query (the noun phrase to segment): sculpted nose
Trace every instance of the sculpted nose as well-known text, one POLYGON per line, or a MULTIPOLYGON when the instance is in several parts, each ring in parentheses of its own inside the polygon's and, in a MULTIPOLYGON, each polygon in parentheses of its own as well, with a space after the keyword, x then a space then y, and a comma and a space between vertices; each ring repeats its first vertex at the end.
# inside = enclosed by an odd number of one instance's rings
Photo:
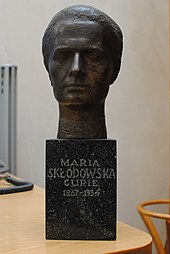
POLYGON ((80 74, 84 76, 85 72, 84 71, 83 64, 80 53, 76 52, 74 55, 72 62, 72 64, 70 70, 70 76, 80 75, 78 74, 80 74))

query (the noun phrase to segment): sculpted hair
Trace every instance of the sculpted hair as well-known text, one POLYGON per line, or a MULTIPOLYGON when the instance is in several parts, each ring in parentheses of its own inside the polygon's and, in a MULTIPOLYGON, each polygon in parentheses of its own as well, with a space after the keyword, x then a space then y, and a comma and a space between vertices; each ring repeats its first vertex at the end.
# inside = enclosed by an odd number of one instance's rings
POLYGON ((44 63, 48 72, 48 63, 53 42, 56 38, 57 34, 56 32, 56 28, 60 22, 65 21, 93 21, 98 23, 103 29, 103 34, 104 38, 107 42, 112 58, 114 71, 111 83, 116 79, 120 69, 121 62, 121 58, 123 46, 123 36, 121 30, 117 24, 107 15, 103 12, 93 7, 84 5, 76 5, 64 9, 59 12, 53 17, 46 30, 43 37, 42 44, 42 50, 44 59, 44 63))

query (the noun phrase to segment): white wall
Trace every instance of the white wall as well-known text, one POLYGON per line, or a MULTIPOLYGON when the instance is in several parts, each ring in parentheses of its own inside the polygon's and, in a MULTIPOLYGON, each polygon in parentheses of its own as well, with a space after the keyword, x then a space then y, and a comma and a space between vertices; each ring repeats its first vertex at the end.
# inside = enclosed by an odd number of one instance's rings
POLYGON ((145 228, 136 211, 137 204, 144 200, 168 197, 169 175, 169 121, 168 52, 168 0, 89 0, 84 1, 64 0, 60 1, 52 0, 0 0, 0 29, 1 33, 0 54, 0 64, 11 63, 18 65, 18 101, 17 166, 18 176, 31 180, 35 183, 44 186, 44 139, 55 137, 58 118, 58 111, 57 104, 54 99, 48 77, 42 62, 41 47, 41 38, 46 27, 53 15, 61 9, 72 4, 85 3, 96 7, 102 10, 112 17, 122 28, 124 35, 124 48, 121 72, 115 84, 111 87, 106 106, 108 136, 118 140, 118 208, 119 218, 125 222, 138 227, 145 228))

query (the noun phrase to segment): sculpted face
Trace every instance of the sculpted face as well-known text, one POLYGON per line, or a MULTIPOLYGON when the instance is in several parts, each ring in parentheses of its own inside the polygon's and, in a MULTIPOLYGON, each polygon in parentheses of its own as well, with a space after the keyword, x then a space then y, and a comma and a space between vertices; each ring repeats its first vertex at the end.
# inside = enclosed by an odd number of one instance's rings
POLYGON ((55 37, 54 37, 52 53, 48 63, 48 68, 49 74, 53 88, 55 97, 60 104, 75 108, 87 108, 100 103, 104 101, 108 91, 113 70, 110 52, 107 46, 107 42, 104 38, 102 28, 98 23, 91 21, 64 21, 59 23, 55 29, 55 37))

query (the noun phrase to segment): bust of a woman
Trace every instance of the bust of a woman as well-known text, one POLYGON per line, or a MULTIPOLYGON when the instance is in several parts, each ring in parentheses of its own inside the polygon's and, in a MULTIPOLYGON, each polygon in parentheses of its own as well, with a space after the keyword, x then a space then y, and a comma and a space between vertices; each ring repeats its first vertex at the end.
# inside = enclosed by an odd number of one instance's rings
POLYGON ((50 81, 53 87, 54 95, 59 104, 59 125, 57 138, 62 139, 107 139, 104 110, 105 104, 105 100, 108 93, 109 87, 116 79, 120 69, 122 50, 122 32, 116 23, 104 13, 91 6, 77 5, 64 9, 55 15, 49 24, 44 34, 42 48, 45 66, 49 74, 50 81))

